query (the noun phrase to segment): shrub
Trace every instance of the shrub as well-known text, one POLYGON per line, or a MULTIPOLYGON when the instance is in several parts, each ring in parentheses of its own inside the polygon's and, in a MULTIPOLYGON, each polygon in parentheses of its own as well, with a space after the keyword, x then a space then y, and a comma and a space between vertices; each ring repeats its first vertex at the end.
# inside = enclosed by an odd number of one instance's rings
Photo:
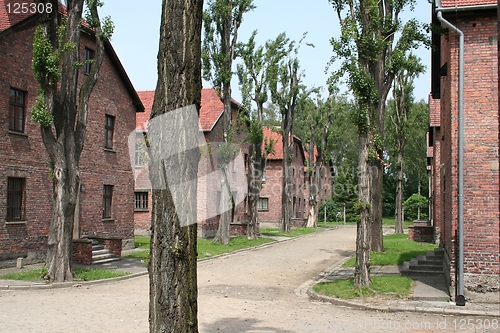
POLYGON ((428 203, 428 199, 421 195, 415 193, 410 196, 404 203, 404 208, 405 218, 409 220, 416 220, 418 217, 418 211, 420 208, 420 219, 424 219, 427 218, 428 203))

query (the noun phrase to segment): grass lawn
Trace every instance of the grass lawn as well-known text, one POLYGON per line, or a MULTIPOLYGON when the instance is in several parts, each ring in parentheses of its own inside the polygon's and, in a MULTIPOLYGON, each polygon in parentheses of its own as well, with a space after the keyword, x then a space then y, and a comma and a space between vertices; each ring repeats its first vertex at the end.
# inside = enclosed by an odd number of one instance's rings
MULTIPOLYGON (((89 281, 105 279, 112 278, 129 275, 130 273, 121 271, 100 269, 74 268, 75 277, 74 280, 75 282, 80 281, 89 281)), ((1 276, 0 275, 0 279, 19 280, 25 281, 40 282, 44 282, 43 277, 46 273, 45 267, 40 269, 36 269, 24 270, 19 272, 6 274, 1 276)))
MULTIPOLYGON (((393 217, 383 217, 382 222, 383 226, 395 226, 395 218, 393 217)), ((403 228, 406 228, 413 225, 413 221, 404 221, 403 226, 403 228)))
POLYGON ((292 229, 290 233, 282 232, 281 233, 279 228, 260 228, 260 235, 271 236, 295 237, 312 233, 319 231, 317 229, 313 228, 299 227, 301 228, 292 228, 292 229))
MULTIPOLYGON (((209 257, 234 251, 241 249, 252 247, 271 242, 273 242, 273 239, 264 238, 260 238, 256 240, 248 240, 245 235, 238 237, 232 237, 228 245, 216 244, 212 243, 212 240, 208 239, 198 239, 197 242, 198 259, 209 257)), ((149 237, 137 236, 135 238, 135 244, 144 244, 139 248, 147 248, 147 250, 131 253, 123 256, 123 257, 144 259, 145 263, 149 261, 150 254, 149 247, 149 237)))
MULTIPOLYGON (((406 234, 395 234, 384 236, 384 244, 385 252, 381 253, 373 252, 370 253, 370 265, 374 266, 383 265, 400 265, 402 263, 420 255, 424 255, 428 252, 434 250, 437 246, 436 244, 422 243, 413 241, 408 239, 406 234)), ((355 266, 355 258, 350 258, 342 267, 350 267, 355 266)))
POLYGON ((198 239, 197 244, 198 257, 199 259, 213 256, 227 253, 242 249, 256 246, 275 241, 268 238, 261 238, 254 240, 248 240, 246 236, 241 236, 239 237, 232 237, 228 245, 219 244, 215 244, 209 239, 198 239))
POLYGON ((134 242, 135 248, 145 248, 149 249, 150 245, 150 237, 148 236, 135 236, 134 238, 134 242))
POLYGON ((413 280, 411 278, 398 276, 375 276, 371 278, 372 282, 370 288, 365 287, 361 289, 355 288, 353 282, 353 278, 338 280, 331 282, 325 282, 319 283, 313 286, 313 289, 316 293, 344 299, 351 299, 359 297, 375 297, 398 298, 406 298, 410 295, 413 284, 413 280))

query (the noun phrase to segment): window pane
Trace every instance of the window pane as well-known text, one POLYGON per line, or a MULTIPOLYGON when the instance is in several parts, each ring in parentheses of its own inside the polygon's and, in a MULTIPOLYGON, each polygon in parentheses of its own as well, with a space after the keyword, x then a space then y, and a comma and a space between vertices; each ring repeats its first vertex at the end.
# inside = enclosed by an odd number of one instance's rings
POLYGON ((113 141, 114 125, 115 117, 108 115, 106 115, 105 124, 105 148, 113 149, 113 141))
POLYGON ((112 195, 113 190, 113 186, 109 185, 104 185, 103 192, 103 218, 110 218, 111 216, 112 195))
POLYGON ((135 195, 135 209, 148 209, 148 192, 136 192, 135 195))
POLYGON ((25 178, 8 178, 7 195, 7 214, 6 221, 17 221, 25 219, 25 208, 24 199, 25 195, 24 192, 24 188, 25 178))
POLYGON ((17 131, 22 132, 24 131, 25 107, 25 92, 10 88, 10 96, 9 119, 9 130, 17 131))

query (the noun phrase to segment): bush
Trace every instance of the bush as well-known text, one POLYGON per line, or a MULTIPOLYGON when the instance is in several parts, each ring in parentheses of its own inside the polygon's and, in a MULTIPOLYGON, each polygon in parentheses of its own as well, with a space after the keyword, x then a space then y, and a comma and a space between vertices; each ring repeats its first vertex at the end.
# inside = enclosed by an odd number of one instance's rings
POLYGON ((415 193, 410 196, 404 203, 404 208, 405 218, 409 220, 416 220, 418 217, 418 211, 420 207, 420 219, 426 219, 428 210, 428 199, 421 195, 415 193))

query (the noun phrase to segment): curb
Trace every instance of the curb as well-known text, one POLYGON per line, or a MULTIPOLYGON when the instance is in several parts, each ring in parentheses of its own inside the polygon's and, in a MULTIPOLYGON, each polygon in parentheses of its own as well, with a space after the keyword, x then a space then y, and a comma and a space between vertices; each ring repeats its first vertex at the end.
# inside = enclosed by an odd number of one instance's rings
MULTIPOLYGON (((376 305, 346 300, 328 296, 320 295, 314 292, 310 286, 307 291, 307 295, 313 300, 331 303, 335 305, 339 305, 368 310, 386 312, 401 312, 399 311, 447 315, 462 315, 477 316, 500 317, 499 312, 463 309, 450 309, 437 306, 429 307, 424 305, 430 303, 438 303, 438 302, 422 301, 423 302, 406 301, 407 304, 394 304, 394 306, 384 305, 376 305)), ((439 302, 441 303, 450 304, 447 302, 439 302)))
POLYGON ((0 290, 36 290, 53 289, 57 289, 73 287, 77 288, 78 287, 97 285, 111 283, 135 278, 143 276, 149 274, 147 270, 144 272, 134 273, 120 277, 105 279, 90 281, 80 281, 66 282, 47 284, 41 284, 19 285, 6 285, 0 286, 0 290))
MULTIPOLYGON (((119 277, 92 281, 78 281, 46 284, 38 283, 22 285, 0 285, 0 290, 34 290, 57 289, 74 287, 76 288, 80 287, 112 283, 148 275, 149 273, 146 266, 146 271, 127 275, 119 277)), ((271 246, 278 243, 292 241, 299 238, 309 236, 316 233, 312 233, 295 237, 290 237, 287 239, 275 240, 271 242, 252 247, 241 249, 234 251, 204 258, 196 260, 199 262, 207 261, 213 259, 231 256, 242 252, 254 250, 271 246)), ((338 227, 322 230, 322 232, 333 230, 338 227)))
POLYGON ((329 276, 333 272, 344 264, 351 257, 347 257, 340 260, 316 277, 307 281, 295 290, 296 295, 300 297, 307 297, 312 300, 319 301, 336 305, 366 310, 386 312, 414 312, 447 315, 462 315, 477 316, 500 317, 499 311, 462 309, 458 308, 446 308, 442 305, 449 305, 449 302, 437 301, 416 301, 408 300, 403 302, 397 302, 389 304, 384 304, 378 305, 356 301, 342 299, 334 297, 317 294, 312 288, 315 284, 325 281, 325 277, 329 276))

